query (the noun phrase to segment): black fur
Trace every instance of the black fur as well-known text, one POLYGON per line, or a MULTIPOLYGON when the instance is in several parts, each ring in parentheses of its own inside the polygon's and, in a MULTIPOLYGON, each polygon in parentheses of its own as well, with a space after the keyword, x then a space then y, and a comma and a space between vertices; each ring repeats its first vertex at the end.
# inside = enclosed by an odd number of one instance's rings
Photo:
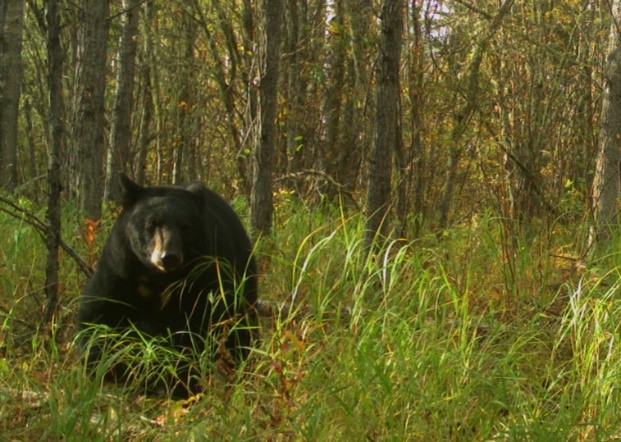
MULTIPOLYGON (((134 328, 147 335, 168 337, 170 344, 181 350, 192 348, 212 332, 216 338, 227 330, 226 347, 238 361, 245 359, 252 344, 255 320, 253 306, 257 299, 257 273, 250 240, 241 222, 231 207, 219 196, 199 183, 184 187, 142 187, 121 174, 122 201, 123 209, 113 227, 93 275, 86 285, 82 295, 78 318, 83 346, 88 339, 88 324, 104 324, 120 332, 134 328), (166 239, 166 246, 176 255, 170 268, 159 268, 152 263, 154 239, 157 235, 166 239)), ((175 382, 181 382, 188 394, 196 392, 187 370, 181 370, 175 382)), ((89 346, 90 352, 88 359, 91 364, 98 360, 101 346, 89 346)), ((127 368, 116 368, 114 376, 122 379, 127 368)))

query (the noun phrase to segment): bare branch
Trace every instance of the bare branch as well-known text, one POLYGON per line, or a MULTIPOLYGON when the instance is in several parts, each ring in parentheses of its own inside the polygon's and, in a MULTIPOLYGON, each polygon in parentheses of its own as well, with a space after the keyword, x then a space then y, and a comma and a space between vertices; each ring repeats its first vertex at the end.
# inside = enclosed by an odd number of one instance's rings
MULTIPOLYGON (((10 208, 0 206, 0 211, 5 213, 12 217, 23 221, 34 228, 35 228, 44 239, 49 227, 47 223, 38 218, 35 214, 21 207, 14 202, 4 197, 0 196, 0 202, 9 207, 10 208)), ((73 259, 78 266, 78 268, 84 275, 89 276, 93 273, 92 267, 80 256, 78 252, 69 245, 64 240, 59 239, 60 245, 67 255, 73 259)))
POLYGON ((455 2, 463 6, 471 11, 483 16, 485 19, 490 20, 492 19, 492 16, 486 12, 481 9, 478 8, 471 3, 467 1, 463 0, 455 0, 455 2))

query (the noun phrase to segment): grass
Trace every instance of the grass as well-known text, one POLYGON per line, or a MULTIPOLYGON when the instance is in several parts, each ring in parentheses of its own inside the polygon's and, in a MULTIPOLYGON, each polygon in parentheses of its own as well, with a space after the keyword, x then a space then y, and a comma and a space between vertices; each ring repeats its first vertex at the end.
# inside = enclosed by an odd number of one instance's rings
MULTIPOLYGON (((206 392, 186 402, 140 394, 140 385, 118 388, 86 375, 74 343, 72 330, 77 296, 83 282, 68 259, 63 260, 63 312, 51 331, 39 332, 36 326, 42 313, 43 243, 29 227, 0 216, 0 439, 26 440, 327 440, 334 441, 385 440, 609 440, 621 437, 621 349, 619 345, 621 306, 618 295, 621 254, 615 251, 584 267, 575 266, 577 229, 541 226, 526 233, 508 235, 507 223, 489 214, 447 231, 445 237, 426 236, 411 242, 392 240, 370 257, 364 252, 361 217, 331 208, 311 210, 288 198, 279 208, 275 237, 258 245, 262 272, 261 297, 272 301, 289 303, 289 314, 261 320, 261 339, 241 374, 215 372, 205 375, 206 392)), ((147 342, 136 352, 145 364, 155 355, 147 342)), ((80 243, 78 234, 66 233, 87 256, 89 248, 80 243)))

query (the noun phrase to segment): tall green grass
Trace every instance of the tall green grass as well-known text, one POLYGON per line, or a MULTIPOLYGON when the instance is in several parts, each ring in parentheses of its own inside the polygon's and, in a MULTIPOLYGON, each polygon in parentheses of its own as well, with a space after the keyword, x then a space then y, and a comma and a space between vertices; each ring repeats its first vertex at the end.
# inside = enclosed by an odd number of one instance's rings
MULTIPOLYGON (((205 393, 188 401, 171 401, 163 397, 141 395, 140 381, 125 388, 104 383, 101 376, 87 376, 70 332, 71 320, 62 321, 49 333, 16 334, 36 323, 41 310, 32 308, 41 298, 30 294, 40 286, 44 249, 33 232, 11 233, 15 223, 0 217, 1 265, 0 435, 20 440, 354 440, 608 440, 621 437, 621 371, 619 280, 621 254, 614 252, 582 270, 572 265, 577 246, 571 244, 577 232, 557 226, 508 237, 506 222, 489 214, 447 231, 442 238, 430 235, 408 242, 398 239, 389 240, 369 256, 364 247, 364 219, 332 207, 311 209, 289 198, 280 204, 274 237, 259 244, 256 251, 261 263, 261 298, 289 305, 280 315, 261 319, 261 338, 246 365, 233 375, 205 368, 205 393)), ((62 298, 71 319, 81 282, 67 260, 62 264, 66 283, 62 298)), ((147 340, 134 350, 123 346, 111 350, 101 368, 120 352, 129 352, 145 365, 157 353, 147 340)))

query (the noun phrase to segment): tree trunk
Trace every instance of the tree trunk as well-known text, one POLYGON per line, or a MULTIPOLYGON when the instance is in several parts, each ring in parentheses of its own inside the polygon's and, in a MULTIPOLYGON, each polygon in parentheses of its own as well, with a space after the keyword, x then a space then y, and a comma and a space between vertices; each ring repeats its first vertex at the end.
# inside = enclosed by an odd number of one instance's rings
POLYGON ((274 149, 276 127, 277 101, 278 69, 279 64, 282 14, 284 5, 282 0, 265 0, 263 4, 265 17, 265 54, 260 85, 259 99, 260 103, 260 135, 258 144, 255 148, 253 182, 251 196, 251 226, 255 234, 269 234, 272 226, 273 206, 272 188, 273 184, 273 164, 275 160, 274 149))
MULTIPOLYGON (((226 125, 234 147, 238 176, 242 192, 246 195, 250 195, 250 185, 248 177, 247 159, 238 122, 234 84, 237 74, 237 67, 240 57, 238 46, 235 42, 234 32, 231 26, 230 19, 225 14, 219 1, 213 4, 218 10, 218 22, 227 42, 229 63, 222 62, 228 56, 221 54, 219 42, 212 32, 213 24, 205 17, 200 4, 196 2, 194 8, 199 17, 199 23, 207 41, 212 58, 212 66, 214 78, 217 84, 226 113, 226 125)), ((249 14, 250 18, 243 21, 249 20, 250 30, 243 29, 252 36, 252 14, 251 5, 244 3, 243 15, 249 14)), ((242 45, 244 47, 243 54, 251 53, 253 48, 245 45, 250 44, 251 38, 247 37, 242 45)))
POLYGON ((105 199, 114 199, 118 197, 114 183, 115 171, 131 171, 134 177, 136 172, 133 168, 131 147, 132 135, 131 127, 136 59, 137 45, 136 39, 138 30, 139 6, 138 0, 122 0, 123 14, 123 28, 120 40, 118 56, 117 86, 112 114, 110 136, 110 147, 109 154, 111 166, 106 172, 106 184, 105 199))
POLYGON ((153 82, 153 74, 152 70, 154 53, 153 43, 151 33, 151 28, 153 21, 153 11, 154 5, 150 2, 146 2, 142 5, 144 14, 143 25, 143 47, 141 64, 139 62, 141 82, 140 97, 141 108, 139 135, 137 140, 138 152, 136 159, 136 165, 134 169, 134 177, 138 183, 144 184, 147 161, 148 148, 151 140, 151 129, 154 111, 153 82))
POLYGON ((343 130, 341 146, 338 162, 338 182, 348 191, 353 192, 363 184, 360 173, 369 153, 373 138, 374 114, 368 108, 369 98, 374 92, 370 86, 372 79, 371 71, 375 54, 368 42, 376 40, 376 27, 368 25, 375 22, 374 2, 370 0, 359 0, 355 2, 349 1, 344 2, 347 19, 350 23, 351 29, 348 76, 345 89, 345 99, 342 126, 343 130))
POLYGON ((22 37, 24 14, 24 0, 0 0, 0 188, 12 192, 17 184, 17 154, 18 132, 18 115, 22 76, 22 37))
POLYGON ((612 7, 612 22, 609 40, 609 51, 605 69, 605 76, 599 138, 598 143, 598 154, 592 194, 592 200, 594 221, 589 240, 590 246, 598 246, 607 243, 611 237, 611 227, 617 224, 617 203, 619 191, 619 174, 620 160, 619 141, 621 137, 621 37, 619 27, 621 20, 621 0, 614 0, 612 7))
MULTIPOLYGON (((320 136, 318 163, 318 170, 325 171, 332 179, 338 179, 339 156, 341 133, 341 114, 343 90, 345 77, 346 39, 344 24, 344 12, 343 0, 336 0, 333 5, 333 16, 330 21, 326 39, 327 54, 324 63, 324 71, 326 87, 321 119, 322 132, 320 136)), ((325 189, 329 199, 333 200, 338 189, 331 186, 325 189)))
POLYGON ((23 181, 33 180, 38 176, 37 157, 37 142, 35 138, 35 133, 33 125, 33 107, 30 100, 26 100, 23 104, 24 128, 26 134, 27 144, 27 159, 22 159, 23 166, 29 171, 22 176, 23 181))
POLYGON ((283 66, 284 90, 286 109, 283 113, 284 129, 286 136, 287 153, 284 161, 286 165, 284 169, 292 178, 290 182, 291 188, 303 195, 309 184, 303 172, 312 168, 314 147, 318 130, 315 123, 321 119, 320 110, 313 100, 314 93, 321 86, 314 79, 314 72, 310 67, 320 63, 324 30, 325 5, 321 2, 309 2, 309 0, 289 0, 287 4, 286 35, 283 48, 287 55, 283 60, 287 63, 283 66))
POLYGON ((298 166, 294 160, 299 151, 303 148, 304 138, 302 134, 300 121, 296 117, 304 102, 305 92, 301 87, 303 85, 302 78, 300 74, 301 49, 300 44, 301 39, 300 22, 300 6, 298 0, 293 0, 286 3, 285 21, 288 24, 284 41, 283 50, 289 54, 288 61, 282 70, 285 78, 285 101, 288 105, 288 109, 285 124, 287 152, 287 165, 286 172, 291 172, 293 167, 298 166))
POLYGON ((77 151, 77 186, 80 209, 91 219, 99 219, 101 214, 101 205, 103 194, 104 124, 104 96, 105 90, 109 0, 82 0, 79 16, 81 25, 78 38, 79 42, 77 65, 77 75, 76 114, 73 126, 72 140, 77 151))
POLYGON ((391 181, 393 152, 398 142, 399 73, 403 22, 403 2, 399 0, 384 0, 381 12, 381 30, 376 91, 376 117, 375 138, 370 157, 367 197, 366 218, 366 244, 369 248, 373 246, 376 240, 386 236, 389 224, 388 217, 391 200, 391 181))
POLYGON ((160 46, 157 41, 158 36, 160 36, 162 31, 159 20, 158 5, 149 1, 144 3, 145 19, 144 35, 145 45, 145 63, 148 63, 150 67, 150 92, 152 97, 154 124, 154 135, 155 167, 153 167, 155 174, 153 181, 157 183, 161 182, 165 170, 164 145, 166 142, 164 135, 165 129, 165 103, 164 94, 162 91, 162 82, 160 79, 163 75, 159 64, 160 54, 160 46))
POLYGON ((246 194, 252 198, 254 182, 253 171, 255 165, 252 156, 256 151, 259 144, 260 123, 258 115, 259 99, 256 84, 257 80, 262 74, 257 72, 258 56, 260 49, 256 40, 257 28, 254 11, 257 3, 250 0, 242 0, 242 23, 243 31, 242 44, 244 48, 243 57, 245 69, 243 71, 244 94, 246 98, 246 104, 244 114, 244 129, 251 141, 246 143, 250 145, 251 155, 246 154, 247 146, 241 146, 237 153, 237 167, 240 180, 246 194))
POLYGON ((63 54, 60 39, 60 17, 57 0, 47 0, 46 16, 48 35, 47 48, 49 64, 48 80, 50 105, 49 110, 49 127, 48 170, 47 175, 48 183, 47 220, 46 244, 47 248, 46 279, 45 287, 47 302, 45 313, 45 321, 50 322, 55 314, 58 303, 59 269, 59 250, 61 235, 61 205, 60 196, 61 190, 60 167, 60 159, 63 133, 62 116, 62 80, 63 54))
POLYGON ((177 105, 177 134, 173 148, 173 183, 178 184, 182 182, 187 178, 184 175, 187 170, 185 158, 189 153, 193 136, 193 117, 194 99, 192 75, 194 64, 194 50, 196 35, 196 23, 193 17, 186 13, 182 13, 183 15, 182 23, 184 28, 183 51, 181 58, 180 75, 180 88, 177 105))
POLYGON ((142 86, 139 99, 141 111, 137 143, 137 150, 136 165, 134 168, 134 177, 139 184, 144 184, 145 180, 145 175, 147 163, 147 157, 151 134, 151 128, 153 113, 153 98, 151 90, 151 76, 150 63, 148 62, 149 56, 145 55, 145 60, 141 67, 141 76, 142 86))
POLYGON ((414 235, 418 235, 424 218, 424 196, 427 183, 423 180, 426 161, 422 133, 423 129, 424 83, 424 69, 423 65, 424 55, 423 31, 421 21, 421 9, 420 0, 414 0, 411 6, 408 26, 412 33, 411 45, 407 53, 407 89, 409 104, 410 142, 408 148, 401 151, 397 158, 396 164, 398 169, 397 214, 400 224, 400 234, 403 238, 408 235, 410 214, 415 214, 414 235))

